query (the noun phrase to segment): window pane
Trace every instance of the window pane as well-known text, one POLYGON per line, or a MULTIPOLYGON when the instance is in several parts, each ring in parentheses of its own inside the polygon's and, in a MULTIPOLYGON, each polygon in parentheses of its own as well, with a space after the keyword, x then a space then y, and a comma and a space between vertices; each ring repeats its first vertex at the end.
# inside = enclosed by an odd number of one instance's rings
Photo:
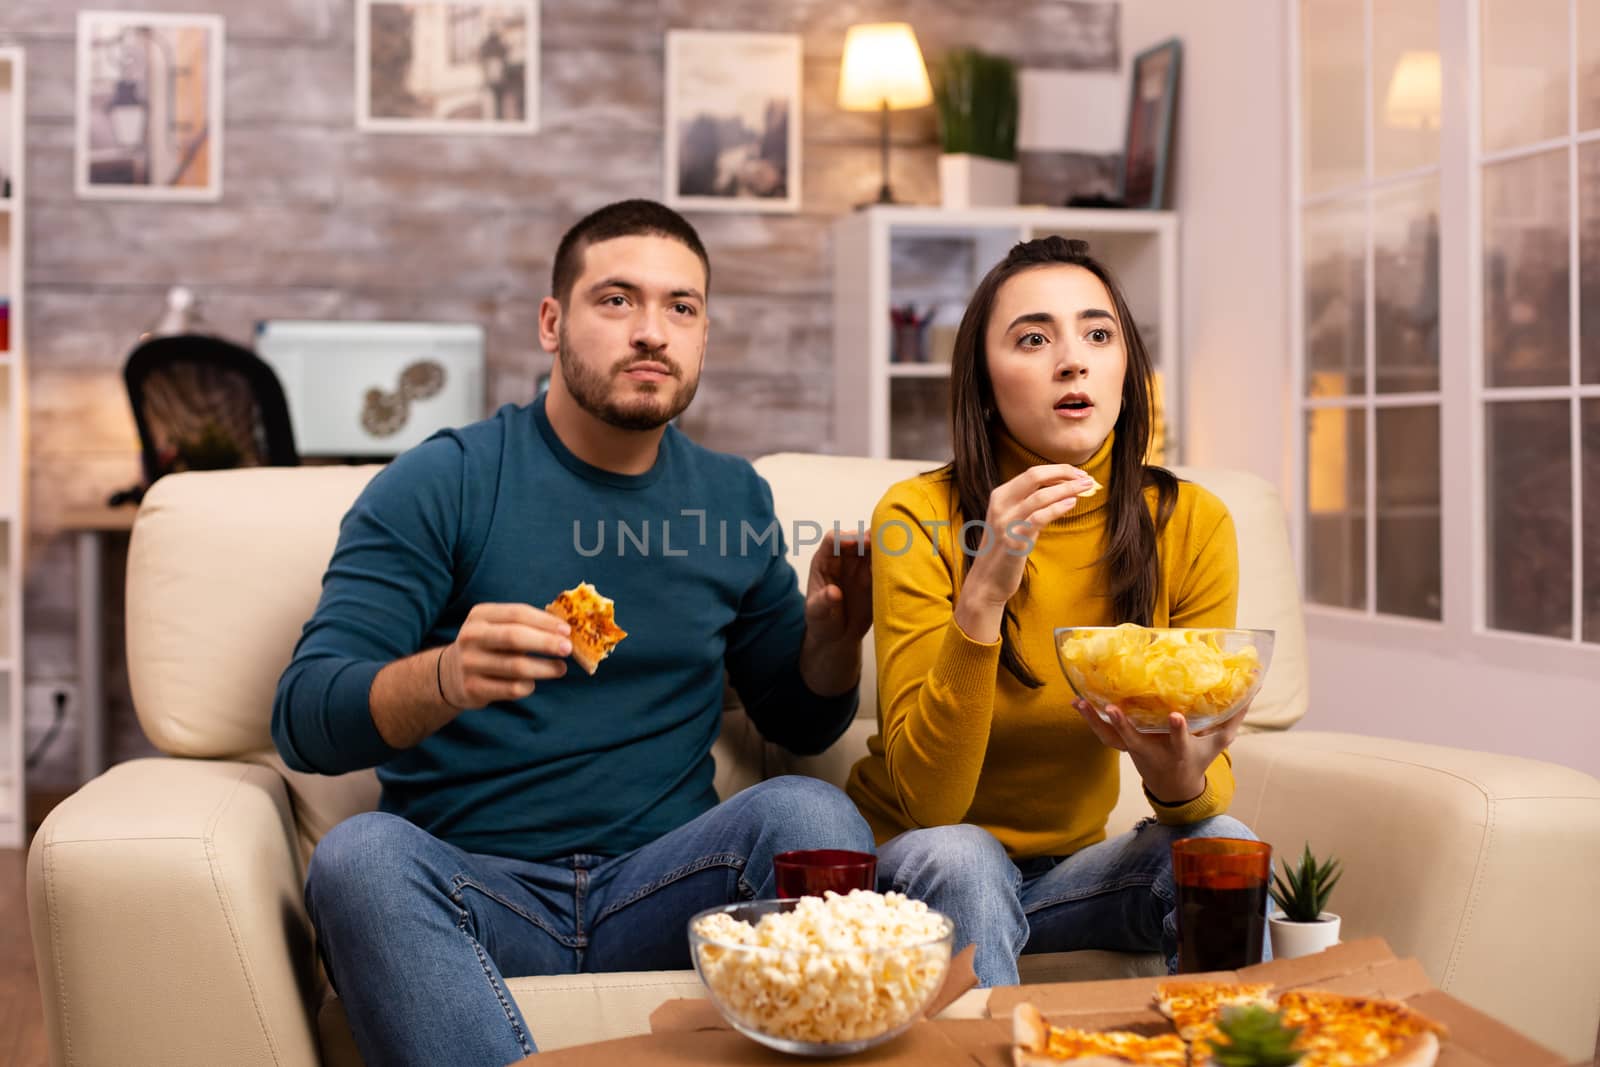
POLYGON ((1580 381, 1586 384, 1600 383, 1600 143, 1587 143, 1578 147, 1579 180, 1580 330, 1580 381))
POLYGON ((1374 199, 1374 239, 1376 392, 1434 391, 1439 388, 1439 271, 1438 180, 1430 180, 1379 194, 1374 199))
POLYGON ((1577 6, 1578 31, 1577 38, 1578 56, 1578 114, 1579 132, 1600 128, 1600 5, 1580 1, 1577 6))
POLYGON ((1373 36, 1374 170, 1380 176, 1439 163, 1439 136, 1441 91, 1437 0, 1386 0, 1373 6, 1373 36))
POLYGON ((1305 211, 1305 297, 1306 391, 1311 397, 1365 393, 1365 219, 1361 200, 1331 203, 1305 211))
POLYGON ((1311 195, 1360 182, 1365 178, 1364 80, 1365 76, 1364 0, 1302 0, 1302 125, 1305 148, 1304 175, 1306 194, 1311 195))
POLYGON ((1483 150, 1493 152, 1563 136, 1568 134, 1569 0, 1483 0, 1483 150))
POLYGON ((1583 464, 1581 474, 1584 517, 1583 537, 1583 636, 1586 641, 1600 642, 1600 400, 1584 400, 1582 404, 1583 464))
POLYGON ((1376 596, 1378 612, 1441 620, 1440 420, 1438 406, 1377 409, 1376 416, 1376 596))
POLYGON ((1570 383, 1569 290, 1569 233, 1567 149, 1491 165, 1484 169, 1484 267, 1485 359, 1488 386, 1564 385, 1570 383))
POLYGON ((1486 572, 1487 618, 1490 628, 1558 637, 1571 638, 1573 581, 1570 404, 1567 400, 1491 402, 1486 406, 1487 489, 1488 495, 1486 572))
POLYGON ((1315 603, 1360 609, 1366 607, 1365 496, 1365 437, 1363 409, 1315 409, 1307 412, 1307 524, 1306 545, 1308 598, 1315 603))

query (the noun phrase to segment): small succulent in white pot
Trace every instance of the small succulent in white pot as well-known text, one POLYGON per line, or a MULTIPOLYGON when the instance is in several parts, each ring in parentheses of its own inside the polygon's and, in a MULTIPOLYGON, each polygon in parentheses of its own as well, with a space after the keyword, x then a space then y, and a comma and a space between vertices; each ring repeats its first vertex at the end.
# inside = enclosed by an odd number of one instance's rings
POLYGON ((1318 952, 1338 942, 1341 923, 1339 916, 1326 910, 1330 895, 1343 873, 1338 859, 1318 860, 1312 853, 1307 842, 1299 864, 1275 875, 1270 893, 1281 912, 1269 918, 1274 958, 1292 958, 1318 952))

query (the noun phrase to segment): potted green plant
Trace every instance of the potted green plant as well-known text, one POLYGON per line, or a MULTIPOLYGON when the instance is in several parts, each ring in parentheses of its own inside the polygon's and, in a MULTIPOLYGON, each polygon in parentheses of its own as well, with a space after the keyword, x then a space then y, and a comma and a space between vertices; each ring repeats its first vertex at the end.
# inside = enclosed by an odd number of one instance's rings
POLYGON ((1340 916, 1326 910, 1328 900, 1342 873, 1339 862, 1332 858, 1319 862, 1307 844, 1298 865, 1276 875, 1269 892, 1282 913, 1270 916, 1269 921, 1274 957, 1291 958, 1314 953, 1339 942, 1340 916))
POLYGON ((969 48, 948 52, 935 67, 934 90, 943 153, 940 159, 941 199, 946 208, 1016 205, 1018 198, 1018 171, 1016 161, 1016 142, 1019 100, 1016 67, 1012 60, 969 48))

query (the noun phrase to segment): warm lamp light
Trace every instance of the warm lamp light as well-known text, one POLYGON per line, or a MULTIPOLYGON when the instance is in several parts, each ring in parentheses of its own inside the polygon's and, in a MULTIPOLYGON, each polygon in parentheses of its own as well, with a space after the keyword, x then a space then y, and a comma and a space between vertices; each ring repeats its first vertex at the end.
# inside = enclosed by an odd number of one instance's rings
POLYGON ((925 107, 933 102, 932 91, 924 62, 911 25, 903 23, 858 24, 849 28, 845 40, 838 96, 839 107, 849 110, 877 110, 881 112, 881 158, 882 180, 877 203, 893 203, 888 177, 889 111, 925 107))
POLYGON ((905 22, 855 25, 847 30, 839 91, 839 106, 849 110, 878 110, 884 106, 896 110, 926 106, 932 102, 932 90, 920 50, 911 26, 905 22))
POLYGON ((1441 74, 1439 53, 1430 51, 1407 51, 1402 55, 1389 84, 1384 106, 1384 117, 1387 124, 1399 128, 1435 129, 1439 126, 1441 107, 1441 74))

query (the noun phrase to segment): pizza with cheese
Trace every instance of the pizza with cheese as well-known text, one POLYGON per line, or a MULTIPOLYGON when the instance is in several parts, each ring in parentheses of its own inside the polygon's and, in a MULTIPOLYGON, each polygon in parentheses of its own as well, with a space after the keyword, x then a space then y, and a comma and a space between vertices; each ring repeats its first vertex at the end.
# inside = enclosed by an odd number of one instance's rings
POLYGON ((1446 1035, 1443 1027, 1405 1005, 1394 1001, 1305 990, 1288 990, 1278 996, 1277 1005, 1285 1024, 1302 1030, 1298 1044, 1307 1050, 1298 1067, 1431 1067, 1438 1055, 1440 1038, 1446 1035))
POLYGON ((1016 1006, 1013 1018, 1015 1067, 1043 1067, 1066 1062, 1083 1067, 1126 1067, 1130 1065, 1159 1065, 1163 1067, 1213 1067, 1212 1047, 1223 1042, 1217 1021, 1225 1007, 1257 1005, 1279 1012, 1284 1025, 1300 1031, 1293 1047, 1304 1052, 1296 1067, 1433 1067, 1446 1029, 1410 1008, 1395 1001, 1294 989, 1273 996, 1272 986, 1186 981, 1161 983, 1155 997, 1156 1006, 1173 1024, 1178 1033, 1153 1037, 1122 1031, 1089 1032, 1051 1026, 1030 1003, 1016 1006))
POLYGON ((1172 1021, 1180 1037, 1189 1042, 1213 1032, 1214 1022, 1224 1007, 1258 1004, 1271 1008, 1273 1004, 1271 984, 1230 984, 1201 981, 1171 981, 1158 984, 1155 1000, 1157 1009, 1172 1021))
POLYGON ((1124 1031, 1085 1031, 1048 1025, 1033 1005, 1022 1003, 1013 1012, 1014 1049, 1013 1056, 1014 1067, 1051 1067, 1064 1061, 1083 1067, 1188 1067, 1188 1053, 1184 1040, 1173 1034, 1146 1036, 1124 1031))
POLYGON ((573 588, 562 592, 544 609, 567 622, 571 628, 572 657, 591 675, 595 674, 597 667, 628 634, 616 624, 614 617, 614 602, 609 598, 600 595, 593 585, 585 581, 573 588))

